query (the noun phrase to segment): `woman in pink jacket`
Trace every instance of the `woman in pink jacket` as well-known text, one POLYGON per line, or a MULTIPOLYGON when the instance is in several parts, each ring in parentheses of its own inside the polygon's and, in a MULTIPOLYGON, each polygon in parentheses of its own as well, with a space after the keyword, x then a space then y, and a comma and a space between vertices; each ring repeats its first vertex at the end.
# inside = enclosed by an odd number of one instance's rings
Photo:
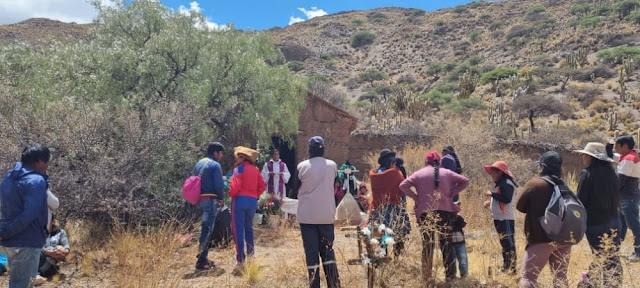
POLYGON ((440 236, 439 245, 443 255, 443 260, 447 281, 453 280, 455 276, 455 258, 449 242, 450 238, 445 236, 450 233, 451 223, 460 209, 453 201, 453 197, 457 195, 469 185, 469 180, 465 177, 447 169, 439 169, 440 156, 434 151, 430 151, 425 158, 425 167, 417 171, 400 184, 400 189, 409 197, 415 201, 415 213, 423 238, 422 261, 422 269, 424 280, 429 281, 433 280, 431 274, 436 230, 440 236), (410 188, 415 188, 416 193, 410 188))

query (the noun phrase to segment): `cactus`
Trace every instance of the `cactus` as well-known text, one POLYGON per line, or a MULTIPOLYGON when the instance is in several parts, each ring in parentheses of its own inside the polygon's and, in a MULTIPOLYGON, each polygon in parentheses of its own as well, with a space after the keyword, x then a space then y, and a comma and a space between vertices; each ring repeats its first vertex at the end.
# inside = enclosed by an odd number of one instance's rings
POLYGON ((530 86, 522 86, 524 87, 519 87, 515 90, 512 93, 512 100, 516 100, 519 97, 523 95, 528 91, 529 87, 530 86))
POLYGON ((460 99, 468 99, 470 95, 474 92, 479 79, 478 75, 469 71, 466 71, 459 79, 459 85, 460 91, 458 95, 459 100, 460 99))
POLYGON ((504 110, 505 112, 504 106, 504 102, 500 101, 501 102, 494 102, 494 103, 493 107, 489 109, 489 115, 488 113, 489 122, 493 124, 496 124, 503 125, 504 121, 504 110))
POLYGON ((565 62, 567 66, 573 69, 576 69, 578 64, 577 58, 575 54, 573 52, 564 56, 565 62))
POLYGON ((607 121, 609 125, 609 130, 613 130, 617 127, 618 121, 618 114, 616 109, 613 109, 609 108, 605 115, 607 121))
POLYGON ((620 87, 619 88, 620 99, 622 102, 626 102, 627 98, 626 87, 624 76, 624 68, 620 69, 618 82, 620 87))
POLYGON ((633 60, 632 58, 625 57, 622 61, 622 68, 624 71, 626 75, 626 80, 629 81, 635 67, 634 66, 633 60))
POLYGON ((576 53, 575 56, 577 63, 582 67, 586 66, 587 63, 588 65, 588 50, 585 48, 579 48, 576 53))

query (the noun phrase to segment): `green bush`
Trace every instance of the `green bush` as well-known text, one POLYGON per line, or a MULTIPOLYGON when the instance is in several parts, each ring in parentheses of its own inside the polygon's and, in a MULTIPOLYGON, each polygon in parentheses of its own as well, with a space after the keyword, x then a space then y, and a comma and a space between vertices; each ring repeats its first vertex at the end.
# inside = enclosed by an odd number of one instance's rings
POLYGON ((505 46, 511 46, 518 47, 523 45, 526 44, 526 39, 522 37, 516 37, 508 40, 505 44, 505 46))
POLYGON ((289 61, 291 62, 287 62, 287 67, 292 71, 296 72, 300 71, 304 69, 304 63, 300 61, 289 61))
POLYGON ((437 90, 444 93, 451 93, 457 91, 459 88, 459 84, 455 82, 444 82, 437 84, 434 88, 434 90, 437 90))
POLYGON ((321 74, 316 74, 308 78, 308 82, 322 82, 333 85, 333 83, 331 79, 325 75, 321 74))
POLYGON ((640 24, 640 12, 635 12, 625 17, 626 20, 631 21, 637 24, 640 24))
POLYGON ((358 26, 362 25, 365 22, 361 19, 352 19, 351 22, 353 25, 358 26))
POLYGON ((640 7, 640 1, 636 0, 626 0, 616 4, 615 9, 615 10, 619 15, 620 19, 624 19, 624 18, 632 13, 636 8, 640 7))
POLYGON ((640 47, 630 46, 623 46, 619 47, 611 48, 599 51, 596 53, 596 57, 601 61, 609 64, 616 65, 622 64, 623 58, 627 57, 631 57, 636 63, 640 63, 640 47))
POLYGON ((452 111, 458 113, 464 112, 472 110, 483 110, 487 108, 487 106, 483 100, 479 98, 474 97, 472 98, 462 99, 450 102, 450 103, 444 106, 444 109, 452 111))
POLYGON ((426 10, 416 9, 412 11, 410 15, 412 17, 417 17, 422 16, 426 14, 426 10))
POLYGON ((354 34, 351 38, 351 46, 354 48, 360 47, 374 43, 375 38, 374 34, 368 31, 359 31, 354 34))
POLYGON ((467 7, 466 9, 465 5, 457 5, 459 6, 455 6, 453 10, 455 13, 459 13, 459 14, 467 12, 467 7))
POLYGON ((483 62, 485 60, 481 57, 476 55, 474 56, 473 56, 467 60, 471 65, 475 66, 483 62))
POLYGON ((331 57, 332 56, 328 53, 321 53, 319 57, 324 60, 329 60, 331 57))
POLYGON ((514 68, 506 67, 499 67, 489 72, 483 74, 479 80, 480 84, 484 85, 494 81, 496 80, 503 79, 510 77, 512 75, 516 75, 518 74, 518 70, 514 68))
POLYGON ((435 21, 435 25, 439 27, 446 25, 446 22, 444 20, 440 19, 439 19, 435 21))
POLYGON ((527 10, 526 14, 529 15, 539 14, 544 12, 547 10, 544 7, 540 6, 536 6, 527 10))
POLYGON ((498 22, 492 22, 488 27, 488 28, 490 31, 494 31, 501 28, 503 24, 504 23, 498 22))
POLYGON ((483 14, 478 18, 482 21, 487 21, 491 19, 493 17, 489 14, 483 14))
POLYGON ((433 89, 427 93, 420 96, 425 100, 426 100, 430 101, 433 105, 433 106, 437 108, 441 108, 446 105, 450 103, 454 98, 454 94, 452 93, 446 93, 436 89, 433 89))
POLYGON ((367 15, 368 20, 374 23, 379 24, 383 24, 387 22, 387 17, 384 13, 378 12, 372 12, 367 15))
POLYGON ((591 6, 587 5, 576 5, 571 8, 570 13, 573 15, 580 16, 578 17, 588 14, 591 10, 591 6))
POLYGON ((595 27, 599 24, 600 20, 600 16, 590 16, 592 17, 587 17, 581 20, 580 19, 579 25, 584 28, 595 27))
POLYGON ((468 38, 469 36, 470 41, 475 43, 478 39, 478 38, 482 33, 482 31, 478 30, 474 30, 469 34, 468 38))
POLYGON ((452 82, 458 81, 459 77, 466 72, 469 71, 475 74, 480 75, 482 74, 480 67, 471 65, 469 62, 463 62, 455 67, 451 72, 447 75, 447 80, 450 81, 454 81, 452 82))

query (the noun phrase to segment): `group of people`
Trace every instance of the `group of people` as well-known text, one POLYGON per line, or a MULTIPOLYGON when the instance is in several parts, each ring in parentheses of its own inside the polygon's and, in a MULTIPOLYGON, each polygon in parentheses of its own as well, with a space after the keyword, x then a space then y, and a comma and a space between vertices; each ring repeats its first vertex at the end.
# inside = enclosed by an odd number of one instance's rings
POLYGON ((9 265, 9 288, 15 288, 31 287, 46 282, 46 278, 51 277, 59 272, 58 263, 64 260, 70 251, 69 242, 65 230, 61 228, 55 216, 52 211, 58 208, 59 204, 57 197, 50 191, 47 172, 50 158, 50 152, 48 148, 37 144, 23 148, 20 162, 16 163, 15 167, 8 171, 0 183, 0 253, 0 274, 7 270, 5 266, 9 265))

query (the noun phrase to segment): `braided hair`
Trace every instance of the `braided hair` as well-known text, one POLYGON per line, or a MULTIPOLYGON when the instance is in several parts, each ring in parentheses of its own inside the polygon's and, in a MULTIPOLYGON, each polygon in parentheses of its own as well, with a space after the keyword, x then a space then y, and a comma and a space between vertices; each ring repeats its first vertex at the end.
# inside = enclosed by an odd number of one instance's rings
POLYGON ((456 165, 456 170, 455 172, 459 174, 462 174, 462 169, 461 164, 458 158, 458 157, 455 152, 451 152, 450 155, 455 159, 456 165))
POLYGON ((437 189, 438 189, 439 185, 439 163, 438 161, 434 161, 432 164, 434 169, 434 188, 437 189))

